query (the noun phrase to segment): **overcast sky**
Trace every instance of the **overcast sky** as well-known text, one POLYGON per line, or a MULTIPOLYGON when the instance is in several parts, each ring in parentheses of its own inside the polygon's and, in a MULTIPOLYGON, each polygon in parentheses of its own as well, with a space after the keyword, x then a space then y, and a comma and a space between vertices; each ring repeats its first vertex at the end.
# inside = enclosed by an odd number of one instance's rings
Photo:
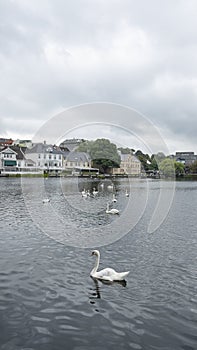
MULTIPOLYGON (((39 128, 53 116, 69 107, 82 104, 103 101, 131 107, 146 116, 158 129, 172 154, 176 151, 197 151, 196 135, 197 129, 197 0, 191 0, 76 0, 0 0, 0 136, 16 138, 32 138, 39 128)), ((83 137, 87 135, 83 131, 83 137)))

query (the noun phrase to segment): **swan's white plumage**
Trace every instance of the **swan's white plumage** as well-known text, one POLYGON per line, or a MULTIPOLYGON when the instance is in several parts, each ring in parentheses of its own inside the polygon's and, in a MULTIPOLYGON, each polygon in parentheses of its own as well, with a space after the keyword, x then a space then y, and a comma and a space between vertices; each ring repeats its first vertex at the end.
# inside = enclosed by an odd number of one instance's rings
POLYGON ((93 194, 95 197, 98 193, 98 190, 97 192, 94 186, 93 190, 93 194))
POLYGON ((81 193, 82 195, 82 196, 86 194, 86 190, 84 188, 81 193))
POLYGON ((115 194, 113 194, 112 202, 115 202, 113 203, 117 202, 117 199, 115 198, 115 194))
POLYGON ((106 212, 108 214, 114 214, 112 215, 116 214, 119 214, 119 210, 114 208, 110 209, 109 208, 109 203, 107 203, 107 207, 106 212))
POLYGON ((108 185, 107 188, 108 190, 112 191, 114 188, 114 186, 112 185, 108 185))
POLYGON ((125 196, 128 197, 129 197, 129 194, 126 188, 125 196))
POLYGON ((47 203, 50 202, 50 199, 48 198, 44 199, 43 198, 43 203, 47 203))
POLYGON ((95 265, 90 274, 91 277, 94 278, 101 280, 110 281, 110 282, 117 281, 121 281, 125 280, 125 278, 129 273, 131 271, 120 272, 116 272, 114 269, 110 268, 106 268, 99 271, 97 271, 99 266, 100 258, 100 252, 97 250, 93 250, 92 255, 94 255, 96 256, 96 260, 95 265))

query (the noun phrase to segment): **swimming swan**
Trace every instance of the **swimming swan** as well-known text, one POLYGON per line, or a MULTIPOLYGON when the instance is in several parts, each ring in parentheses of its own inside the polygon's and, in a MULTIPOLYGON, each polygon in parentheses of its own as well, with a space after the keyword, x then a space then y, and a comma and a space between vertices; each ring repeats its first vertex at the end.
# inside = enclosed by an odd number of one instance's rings
POLYGON ((95 186, 93 189, 93 196, 96 196, 98 194, 98 190, 97 192, 95 186))
POLYGON ((113 194, 112 202, 115 202, 113 203, 117 202, 117 199, 115 198, 115 194, 113 194))
POLYGON ((51 202, 50 201, 50 199, 48 198, 45 199, 44 198, 42 202, 45 203, 51 202))
POLYGON ((85 189, 83 189, 81 193, 82 197, 87 197, 87 194, 85 189))
POLYGON ((125 280, 125 278, 129 273, 131 271, 121 272, 116 272, 114 269, 110 268, 106 268, 102 270, 98 271, 97 270, 99 266, 100 258, 100 252, 97 250, 93 250, 91 255, 93 256, 94 255, 96 256, 96 260, 95 265, 90 274, 91 277, 97 279, 111 282, 116 281, 121 281, 125 280))
POLYGON ((109 208, 109 203, 107 203, 107 207, 106 212, 108 214, 119 214, 119 210, 114 208, 110 209, 109 208))

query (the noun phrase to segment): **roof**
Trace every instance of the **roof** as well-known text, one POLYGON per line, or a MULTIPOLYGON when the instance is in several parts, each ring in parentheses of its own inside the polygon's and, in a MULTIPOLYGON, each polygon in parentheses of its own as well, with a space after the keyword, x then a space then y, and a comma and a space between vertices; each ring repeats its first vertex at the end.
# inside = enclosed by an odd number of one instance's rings
POLYGON ((49 154, 47 153, 58 154, 63 154, 63 153, 58 146, 57 146, 50 144, 37 143, 30 149, 26 149, 26 154, 38 153, 37 154, 42 153, 49 154))
POLYGON ((75 150, 80 144, 80 143, 84 141, 83 139, 78 139, 72 138, 74 139, 69 139, 65 140, 60 144, 60 148, 65 149, 66 149, 71 152, 75 150))
POLYGON ((16 152, 10 147, 12 146, 8 146, 4 147, 3 149, 1 149, 0 153, 15 153, 16 155, 16 152))
POLYGON ((24 155, 26 148, 27 147, 12 146, 8 146, 2 149, 0 153, 14 153, 16 154, 16 158, 17 160, 21 160, 25 159, 25 155, 24 155))
POLYGON ((6 144, 10 144, 9 145, 13 143, 13 140, 11 139, 4 138, 0 138, 0 143, 6 144))
POLYGON ((128 160, 129 159, 130 159, 135 162, 140 162, 139 159, 135 156, 131 154, 121 154, 121 161, 124 162, 128 160))
POLYGON ((63 152, 63 154, 64 158, 68 161, 74 162, 78 161, 76 162, 89 162, 91 160, 89 154, 85 152, 63 152))
POLYGON ((22 160, 25 159, 25 155, 26 147, 12 146, 10 148, 17 153, 16 157, 18 160, 22 160))

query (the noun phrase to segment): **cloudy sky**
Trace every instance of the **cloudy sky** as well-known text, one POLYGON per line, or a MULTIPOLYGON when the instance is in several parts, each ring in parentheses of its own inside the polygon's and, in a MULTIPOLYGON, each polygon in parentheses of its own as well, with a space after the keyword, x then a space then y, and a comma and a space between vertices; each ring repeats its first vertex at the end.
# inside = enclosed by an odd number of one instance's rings
MULTIPOLYGON (((197 0, 137 0, 0 0, 0 136, 16 138, 31 138, 50 118, 72 106, 103 101, 130 107, 142 114, 159 130, 171 153, 178 151, 193 151, 197 153, 196 135, 197 131, 197 52, 197 0)), ((100 128, 100 136, 105 135, 100 128)), ((83 137, 87 135, 83 131, 83 137)))

